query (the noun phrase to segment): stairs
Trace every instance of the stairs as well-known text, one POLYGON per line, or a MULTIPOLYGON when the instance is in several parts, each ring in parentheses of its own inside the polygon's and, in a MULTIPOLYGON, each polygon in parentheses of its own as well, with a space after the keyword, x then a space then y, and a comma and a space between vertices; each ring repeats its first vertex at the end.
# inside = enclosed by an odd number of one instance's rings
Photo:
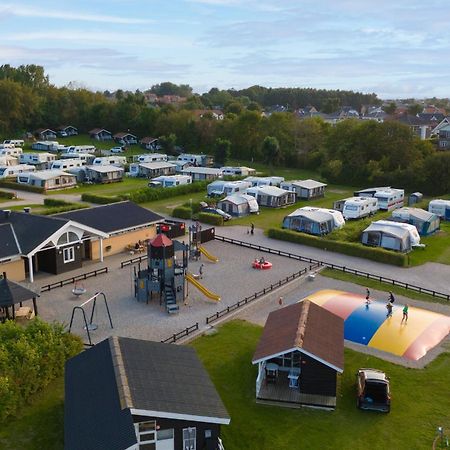
POLYGON ((170 314, 178 313, 179 311, 179 307, 176 302, 175 293, 174 295, 173 288, 169 285, 165 285, 164 290, 164 294, 166 310, 170 314))

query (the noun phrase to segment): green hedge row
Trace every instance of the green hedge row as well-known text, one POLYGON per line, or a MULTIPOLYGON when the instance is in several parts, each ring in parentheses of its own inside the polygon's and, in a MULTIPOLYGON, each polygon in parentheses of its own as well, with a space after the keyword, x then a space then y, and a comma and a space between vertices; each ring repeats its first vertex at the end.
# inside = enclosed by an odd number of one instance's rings
POLYGON ((45 192, 44 188, 25 184, 20 184, 13 181, 1 180, 0 181, 0 187, 10 188, 12 189, 25 191, 41 193, 45 192))
POLYGON ((89 205, 78 203, 67 203, 66 205, 53 207, 46 210, 41 213, 43 215, 51 215, 70 211, 82 209, 89 208, 89 205))
POLYGON ((186 219, 191 219, 192 217, 192 212, 191 208, 184 206, 180 206, 175 208, 174 208, 172 212, 172 216, 177 218, 186 219))
POLYGON ((62 325, 46 323, 36 318, 29 322, 28 326, 24 327, 10 320, 0 324, 0 421, 15 415, 18 411, 30 398, 34 394, 49 384, 55 378, 63 374, 65 361, 80 352, 83 346, 81 340, 76 336, 66 333, 62 325))
POLYGON ((223 217, 217 214, 215 214, 200 212, 198 215, 198 220, 201 222, 217 226, 223 226, 224 222, 223 217))
POLYGON ((44 201, 44 205, 47 206, 65 206, 69 204, 71 204, 70 203, 60 199, 54 198, 45 198, 44 201))
POLYGON ((81 197, 81 200, 89 203, 100 204, 106 204, 115 203, 123 200, 121 197, 117 196, 103 196, 94 194, 84 193, 83 193, 81 197))
POLYGON ((368 259, 388 264, 404 267, 408 265, 408 255, 387 250, 380 248, 367 247, 359 243, 327 240, 326 238, 314 236, 289 230, 277 229, 272 228, 268 230, 268 236, 272 238, 287 241, 319 248, 344 254, 368 259))
POLYGON ((15 194, 10 192, 2 191, 0 191, 0 198, 13 199, 15 198, 15 194))

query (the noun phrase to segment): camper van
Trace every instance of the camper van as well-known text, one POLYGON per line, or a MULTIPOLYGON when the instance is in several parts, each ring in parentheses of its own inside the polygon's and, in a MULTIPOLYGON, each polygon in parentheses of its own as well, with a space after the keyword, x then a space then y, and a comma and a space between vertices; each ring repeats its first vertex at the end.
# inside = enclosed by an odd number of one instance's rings
POLYGON ((251 183, 247 181, 227 181, 217 180, 210 183, 207 187, 207 194, 209 197, 227 195, 231 195, 239 193, 239 192, 244 193, 247 189, 251 187, 251 183))
POLYGON ((7 139, 9 140, 4 140, 3 143, 5 145, 11 145, 15 147, 22 147, 24 144, 24 140, 20 139, 7 139))
POLYGON ((450 200, 435 199, 435 200, 430 201, 428 209, 428 211, 435 214, 444 220, 450 220, 450 200))
POLYGON ((26 172, 34 172, 35 170, 35 166, 23 164, 18 164, 20 165, 10 166, 6 166, 0 167, 0 178, 16 177, 20 174, 26 172))
POLYGON ((54 161, 51 166, 51 169, 67 170, 68 169, 85 166, 86 162, 80 159, 74 158, 70 159, 63 159, 54 161))
POLYGON ((191 184, 192 182, 192 177, 185 175, 171 175, 167 176, 162 176, 156 177, 151 180, 148 185, 150 187, 175 187, 175 186, 191 184))
POLYGON ((93 160, 92 165, 97 166, 103 166, 112 165, 118 167, 123 167, 126 165, 127 161, 126 157, 122 156, 107 156, 105 157, 98 157, 93 160))
POLYGON ((71 146, 65 147, 64 153, 95 153, 96 149, 96 147, 92 145, 79 145, 75 146, 71 146))
POLYGON ((148 154, 135 155, 134 159, 135 162, 143 163, 160 162, 164 162, 168 161, 168 156, 165 154, 155 153, 152 153, 148 154))
POLYGON ((353 197, 345 200, 342 212, 345 220, 352 219, 357 219, 366 217, 372 215, 376 213, 378 209, 378 198, 353 197))
POLYGON ((21 148, 11 147, 7 148, 1 148, 0 151, 0 155, 3 156, 8 156, 19 157, 23 152, 21 148))
POLYGON ((403 207, 404 203, 404 189, 396 189, 390 188, 392 189, 380 190, 375 193, 374 197, 378 199, 378 208, 381 210, 390 211, 399 208, 403 207))

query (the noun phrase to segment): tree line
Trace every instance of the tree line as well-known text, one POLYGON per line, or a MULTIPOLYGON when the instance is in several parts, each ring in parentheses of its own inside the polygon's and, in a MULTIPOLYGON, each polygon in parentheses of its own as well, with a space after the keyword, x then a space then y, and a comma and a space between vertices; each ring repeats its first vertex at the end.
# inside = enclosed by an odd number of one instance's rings
MULTIPOLYGON (((191 96, 183 107, 165 105, 158 108, 148 106, 143 92, 122 92, 114 98, 82 88, 54 87, 40 66, 22 66, 16 69, 0 65, 0 132, 5 138, 41 127, 53 128, 62 125, 75 125, 82 133, 99 126, 114 132, 129 130, 140 137, 149 136, 159 137, 166 150, 173 151, 177 145, 190 152, 215 153, 221 163, 229 158, 266 163, 269 167, 277 165, 313 169, 330 182, 361 186, 377 184, 397 186, 432 194, 443 194, 450 191, 450 153, 436 151, 433 145, 414 136, 408 127, 396 122, 377 123, 372 121, 347 120, 333 126, 317 118, 300 119, 294 112, 275 113, 266 118, 260 111, 260 102, 269 101, 269 93, 278 90, 256 87, 234 92, 211 90, 208 95, 213 95, 211 102, 230 100, 224 120, 217 120, 206 112, 200 117, 192 111, 202 96, 191 96)), ((172 93, 170 83, 162 83, 154 87, 154 91, 172 93)), ((287 90, 296 95, 305 90, 287 90)), ((181 90, 189 90, 183 84, 181 90)), ((342 101, 351 100, 344 96, 342 101)))

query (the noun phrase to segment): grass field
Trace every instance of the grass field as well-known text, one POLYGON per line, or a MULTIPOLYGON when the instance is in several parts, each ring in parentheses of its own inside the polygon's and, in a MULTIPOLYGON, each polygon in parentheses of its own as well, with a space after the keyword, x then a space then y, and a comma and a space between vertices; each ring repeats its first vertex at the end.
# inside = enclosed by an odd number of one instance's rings
POLYGON ((450 370, 450 353, 443 354, 423 370, 414 370, 395 365, 376 358, 345 349, 345 369, 340 381, 336 412, 303 409, 299 410, 255 404, 255 383, 257 371, 251 364, 251 359, 263 328, 240 321, 232 321, 219 328, 219 333, 212 336, 203 336, 192 343, 210 374, 231 416, 231 425, 222 427, 222 436, 226 450, 256 449, 341 449, 368 450, 403 449, 407 450, 431 448, 437 426, 444 426, 445 430, 450 430, 450 395, 443 394, 448 392, 448 374, 450 370), (364 412, 356 409, 355 374, 359 367, 374 367, 385 371, 391 377, 392 409, 390 414, 364 412))

